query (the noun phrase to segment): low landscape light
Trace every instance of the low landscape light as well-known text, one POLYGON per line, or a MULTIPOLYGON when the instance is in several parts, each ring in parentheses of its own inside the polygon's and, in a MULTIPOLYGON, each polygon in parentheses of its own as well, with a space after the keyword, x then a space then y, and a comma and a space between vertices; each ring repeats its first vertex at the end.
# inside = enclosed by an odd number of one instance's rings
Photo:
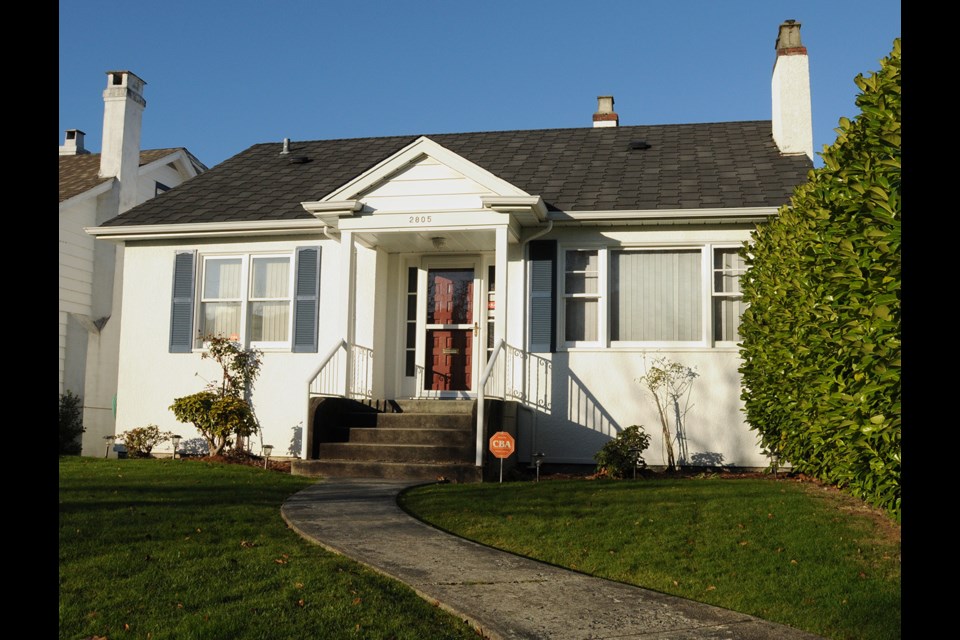
POLYGON ((536 481, 539 482, 540 470, 545 455, 546 454, 542 452, 538 452, 533 454, 536 470, 536 481))
POLYGON ((779 455, 777 451, 768 451, 767 455, 770 459, 771 467, 773 471, 775 478, 779 478, 778 477, 779 455))
POLYGON ((105 458, 108 458, 110 449, 116 439, 116 435, 112 434, 111 435, 107 435, 103 437, 105 441, 106 448, 105 449, 105 458))
POLYGON ((640 456, 642 449, 635 447, 629 448, 629 452, 633 461, 633 479, 636 480, 636 472, 638 465, 639 467, 640 456))
POLYGON ((171 439, 173 447, 173 459, 177 459, 177 453, 178 449, 182 436, 178 435, 172 435, 171 439))
POLYGON ((262 447, 263 451, 264 461, 264 467, 266 470, 269 457, 273 449, 273 445, 264 444, 262 447))

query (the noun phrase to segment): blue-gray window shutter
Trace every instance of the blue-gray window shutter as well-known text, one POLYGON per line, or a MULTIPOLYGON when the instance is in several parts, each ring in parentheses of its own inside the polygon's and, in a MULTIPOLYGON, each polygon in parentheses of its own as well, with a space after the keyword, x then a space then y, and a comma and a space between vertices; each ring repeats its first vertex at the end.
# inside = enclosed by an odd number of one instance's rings
POLYGON ((175 254, 172 295, 169 348, 169 353, 190 353, 193 347, 194 293, 196 251, 179 251, 175 254))
POLYGON ((314 247, 299 247, 296 251, 296 274, 294 300, 293 352, 303 352, 316 353, 318 349, 318 313, 320 282, 320 257, 321 249, 318 245, 314 247))
POLYGON ((557 243, 553 240, 531 241, 528 246, 529 280, 529 351, 534 352, 550 352, 554 350, 555 316, 555 270, 557 243))

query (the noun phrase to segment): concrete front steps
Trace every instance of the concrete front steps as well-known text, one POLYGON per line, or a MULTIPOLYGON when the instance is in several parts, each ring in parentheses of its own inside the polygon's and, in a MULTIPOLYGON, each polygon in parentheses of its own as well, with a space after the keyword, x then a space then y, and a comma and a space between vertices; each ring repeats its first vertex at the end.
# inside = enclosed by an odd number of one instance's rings
POLYGON ((354 477, 433 481, 444 479, 459 482, 481 481, 481 473, 474 463, 474 427, 476 402, 472 400, 398 400, 383 402, 360 403, 341 399, 336 399, 336 411, 316 412, 322 424, 315 425, 314 432, 321 440, 315 448, 315 460, 294 460, 291 469, 292 474, 316 477, 354 477))

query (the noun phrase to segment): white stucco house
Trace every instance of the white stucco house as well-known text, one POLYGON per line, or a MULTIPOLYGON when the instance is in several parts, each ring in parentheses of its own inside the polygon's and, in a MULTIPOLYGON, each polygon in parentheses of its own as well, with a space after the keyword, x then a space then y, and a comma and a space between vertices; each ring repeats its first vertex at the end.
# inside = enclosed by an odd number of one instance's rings
POLYGON ((78 129, 67 130, 59 152, 59 394, 70 391, 83 399, 84 433, 81 452, 85 455, 104 454, 103 436, 114 433, 114 400, 116 389, 120 329, 119 314, 120 289, 114 278, 122 266, 122 245, 97 240, 83 229, 101 224, 203 172, 207 168, 183 147, 140 150, 142 116, 146 103, 143 97, 145 81, 127 71, 107 72, 107 87, 103 93, 104 107, 103 134, 101 153, 92 153, 85 148, 84 132, 78 129))
POLYGON ((487 438, 502 429, 516 436, 516 462, 524 464, 542 452, 547 463, 590 464, 601 445, 629 425, 643 424, 654 440, 644 457, 651 466, 665 463, 657 409, 637 380, 657 356, 697 369, 683 424, 683 463, 759 467, 769 464, 741 412, 738 347, 740 247, 756 223, 773 216, 812 167, 812 133, 807 55, 795 21, 780 25, 772 83, 772 120, 621 127, 610 96, 601 96, 590 127, 423 135, 256 144, 170 193, 87 230, 95 238, 125 247, 117 430, 153 423, 192 439, 198 434, 167 410, 174 398, 198 391, 218 370, 201 356, 204 335, 221 334, 264 352, 262 372, 253 396, 264 442, 273 445, 273 455, 293 457, 295 472, 322 475, 349 472, 345 460, 362 461, 355 474, 386 475, 402 461, 424 465, 454 460, 478 470, 488 462, 487 438), (465 416, 440 425, 432 416, 461 411, 465 416), (382 452, 387 443, 408 448, 395 459, 382 452), (449 442, 442 431, 466 431, 449 442))

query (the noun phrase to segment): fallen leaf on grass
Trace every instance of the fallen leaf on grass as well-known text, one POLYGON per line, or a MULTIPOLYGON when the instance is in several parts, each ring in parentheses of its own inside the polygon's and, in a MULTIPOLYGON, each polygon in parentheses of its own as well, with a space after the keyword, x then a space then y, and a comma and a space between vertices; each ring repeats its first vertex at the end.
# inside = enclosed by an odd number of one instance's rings
POLYGON ((716 589, 716 587, 712 585, 711 585, 706 588, 706 591, 711 591, 716 589))
POLYGON ((248 541, 244 540, 240 542, 240 546, 243 548, 251 548, 255 546, 255 543, 248 541))
POLYGON ((361 603, 362 602, 361 598, 358 597, 354 599, 352 603, 353 605, 357 605, 361 603))
POLYGON ((304 607, 305 605, 305 600, 302 598, 297 601, 297 605, 300 607, 304 607))

